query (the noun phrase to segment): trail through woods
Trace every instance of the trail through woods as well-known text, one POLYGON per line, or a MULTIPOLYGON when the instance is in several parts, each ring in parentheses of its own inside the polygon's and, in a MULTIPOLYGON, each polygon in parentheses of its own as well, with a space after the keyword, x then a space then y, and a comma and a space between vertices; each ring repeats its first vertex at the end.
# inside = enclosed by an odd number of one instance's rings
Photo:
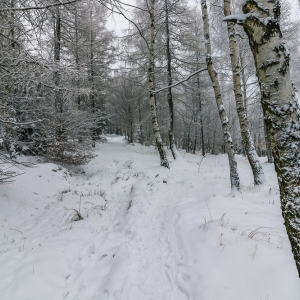
POLYGON ((159 158, 154 148, 128 144, 120 136, 110 136, 107 144, 97 145, 97 156, 86 166, 67 168, 49 163, 39 163, 35 168, 29 169, 11 185, 0 187, 1 206, 0 217, 0 298, 4 300, 86 300, 91 299, 106 300, 241 300, 294 300, 300 298, 299 280, 281 214, 278 188, 273 165, 265 163, 266 159, 261 159, 268 185, 253 188, 251 170, 245 158, 237 156, 243 194, 235 198, 230 197, 230 183, 227 157, 222 155, 209 155, 203 159, 200 155, 182 154, 182 159, 174 161, 169 151, 170 170, 159 166, 159 158), (83 220, 75 221, 75 209, 80 210, 83 220))

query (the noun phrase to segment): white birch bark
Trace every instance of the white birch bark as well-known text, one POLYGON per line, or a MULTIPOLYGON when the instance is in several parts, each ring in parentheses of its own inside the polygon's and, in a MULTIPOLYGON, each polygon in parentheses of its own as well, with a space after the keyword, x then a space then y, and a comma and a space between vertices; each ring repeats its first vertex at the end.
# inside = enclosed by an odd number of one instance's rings
POLYGON ((237 164, 235 157, 234 147, 230 132, 229 120, 226 113, 222 98, 220 85, 219 83, 218 74, 214 66, 212 58, 212 54, 210 34, 209 20, 208 13, 207 4, 206 0, 201 0, 201 1, 204 35, 206 54, 206 61, 208 72, 210 76, 213 86, 216 101, 222 126, 225 148, 228 155, 230 170, 230 176, 232 193, 234 193, 234 190, 240 190, 240 182, 238 173, 237 164))
MULTIPOLYGON (((259 185, 266 181, 263 170, 253 143, 249 128, 249 123, 247 115, 243 101, 243 95, 241 85, 241 80, 240 76, 241 70, 238 57, 236 36, 234 23, 230 22, 227 22, 227 27, 228 31, 230 52, 231 63, 233 78, 234 91, 236 103, 237 112, 240 125, 242 140, 245 151, 252 170, 255 185, 259 185)), ((231 0, 224 0, 224 15, 227 16, 231 15, 231 0)))
POLYGON ((262 0, 258 1, 252 0, 247 0, 243 7, 244 15, 232 16, 225 18, 225 21, 232 21, 242 26, 248 36, 255 63, 257 74, 259 80, 262 98, 262 106, 270 140, 275 166, 277 172, 280 191, 282 212, 297 268, 300 277, 300 122, 300 114, 299 105, 295 97, 291 82, 289 66, 289 53, 283 41, 279 23, 280 19, 280 1, 276 0, 262 0))
POLYGON ((272 152, 271 146, 270 142, 269 137, 267 126, 265 120, 264 123, 264 131, 265 137, 266 149, 268 161, 268 163, 274 163, 272 152))
POLYGON ((169 168, 169 163, 167 159, 165 150, 163 144, 158 123, 157 116, 155 101, 155 97, 153 92, 154 90, 154 54, 155 32, 155 21, 154 16, 155 10, 154 1, 156 0, 151 0, 151 5, 150 16, 151 20, 150 33, 149 57, 148 70, 148 83, 149 95, 150 111, 153 131, 156 143, 157 148, 159 152, 161 166, 169 168))

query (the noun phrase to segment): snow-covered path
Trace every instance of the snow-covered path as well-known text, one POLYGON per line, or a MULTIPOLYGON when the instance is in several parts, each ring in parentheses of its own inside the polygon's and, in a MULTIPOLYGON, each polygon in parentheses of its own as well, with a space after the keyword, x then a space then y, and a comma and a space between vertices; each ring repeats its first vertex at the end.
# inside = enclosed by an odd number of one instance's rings
POLYGON ((258 189, 251 187, 251 174, 245 158, 238 157, 244 195, 234 198, 227 196, 230 192, 226 156, 207 156, 198 167, 202 157, 186 154, 181 161, 171 161, 171 170, 160 167, 158 156, 153 148, 126 144, 122 137, 111 136, 107 144, 98 145, 97 156, 88 165, 67 170, 52 164, 40 164, 15 180, 14 185, 1 187, 0 192, 1 205, 0 220, 0 296, 0 300, 87 300, 91 299, 106 300, 270 300, 300 300, 300 287, 295 266, 281 216, 278 191, 273 165, 263 164, 270 185, 258 189), (80 210, 84 220, 72 221, 75 209, 80 210))

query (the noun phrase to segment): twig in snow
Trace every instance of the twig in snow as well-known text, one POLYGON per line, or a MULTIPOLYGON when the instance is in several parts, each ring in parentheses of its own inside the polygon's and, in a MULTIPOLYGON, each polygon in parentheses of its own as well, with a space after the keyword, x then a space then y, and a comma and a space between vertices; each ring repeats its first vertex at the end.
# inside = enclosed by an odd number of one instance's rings
POLYGON ((21 233, 22 235, 23 233, 19 230, 11 228, 8 229, 12 230, 17 231, 21 233))
POLYGON ((204 156, 203 156, 199 164, 198 171, 199 172, 200 171, 200 167, 202 162, 204 158, 204 156))
POLYGON ((82 195, 82 193, 80 196, 79 206, 79 210, 78 211, 80 215, 81 200, 82 195))
POLYGON ((210 215, 211 221, 213 221, 211 213, 209 208, 207 204, 207 203, 206 201, 206 205, 208 209, 210 215))

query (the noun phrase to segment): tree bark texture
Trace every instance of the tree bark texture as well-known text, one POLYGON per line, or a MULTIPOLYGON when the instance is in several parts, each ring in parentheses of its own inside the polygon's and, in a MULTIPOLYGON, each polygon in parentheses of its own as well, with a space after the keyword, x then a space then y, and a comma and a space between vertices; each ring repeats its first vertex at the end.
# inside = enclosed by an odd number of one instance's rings
POLYGON ((95 39, 93 29, 92 18, 93 20, 93 9, 91 4, 89 0, 89 16, 90 20, 89 29, 89 72, 90 92, 90 96, 89 94, 91 105, 91 110, 93 117, 93 122, 91 130, 92 146, 93 148, 94 146, 95 148, 97 131, 96 126, 97 121, 96 116, 96 110, 95 87, 94 76, 95 78, 94 63, 94 43, 95 39))
POLYGON ((243 26, 244 29, 249 38, 249 41, 254 58, 262 96, 261 101, 273 155, 280 191, 282 212, 297 268, 300 277, 300 132, 300 116, 299 105, 296 99, 292 85, 290 76, 289 63, 289 53, 283 41, 279 23, 280 19, 280 1, 276 0, 262 0, 258 1, 252 0, 247 0, 243 7, 244 16, 232 16, 224 19, 227 21, 233 21, 243 26))
MULTIPOLYGON (((15 49, 18 44, 15 38, 15 14, 13 10, 11 12, 7 11, 1 13, 1 26, 2 24, 1 33, 2 37, 1 42, 2 49, 0 50, 10 53, 15 57, 15 49)), ((10 152, 11 157, 11 145, 12 145, 11 141, 13 136, 13 132, 12 128, 9 123, 5 124, 6 123, 2 124, 4 131, 4 144, 7 151, 10 152)), ((1 109, 0 115, 2 119, 9 122, 14 116, 13 110, 1 109)), ((2 4, 13 9, 15 5, 14 1, 6 2, 4 1, 2 4)), ((7 86, 4 90, 7 94, 12 94, 12 88, 7 86)), ((6 105, 1 96, 0 101, 0 106, 5 107, 6 105)), ((13 80, 11 77, 9 80, 13 80)))
POLYGON ((247 89, 247 85, 245 73, 245 68, 244 59, 241 51, 240 50, 239 56, 241 72, 241 77, 243 89, 243 96, 245 112, 248 117, 248 104, 247 89))
POLYGON ((198 74, 197 79, 198 96, 199 104, 199 117, 200 127, 201 145, 202 155, 203 157, 206 155, 205 150, 205 143, 204 134, 203 117, 203 109, 200 85, 200 79, 198 74))
POLYGON ((54 97, 55 97, 54 101, 55 111, 56 116, 58 119, 58 123, 56 129, 56 138, 58 142, 62 141, 67 137, 64 137, 64 128, 62 119, 63 109, 63 98, 60 89, 59 89, 61 81, 61 75, 59 70, 59 66, 61 53, 61 19, 60 10, 57 6, 54 13, 54 60, 56 64, 56 69, 53 74, 54 84, 56 88, 54 92, 54 97))
MULTIPOLYGON (((80 71, 79 62, 79 29, 78 15, 78 11, 77 2, 75 5, 74 28, 75 32, 75 54, 74 52, 75 57, 76 69, 79 76, 80 71)), ((79 92, 80 86, 79 79, 76 79, 76 84, 77 92, 76 90, 77 96, 76 95, 77 101, 77 105, 79 111, 81 108, 81 97, 79 92)))
POLYGON ((223 135, 226 152, 227 152, 229 161, 231 186, 232 191, 235 189, 240 191, 240 181, 238 173, 237 164, 235 157, 234 147, 230 132, 229 120, 226 113, 222 98, 220 85, 217 72, 214 66, 212 56, 209 21, 208 13, 207 4, 206 0, 201 0, 201 1, 204 35, 206 54, 206 61, 208 72, 212 82, 216 101, 217 105, 222 126, 223 135))
POLYGON ((157 148, 159 152, 161 166, 169 168, 169 163, 167 159, 166 154, 161 136, 157 118, 155 99, 153 92, 154 88, 154 54, 155 32, 155 21, 154 17, 155 9, 154 0, 151 0, 151 5, 150 16, 151 20, 150 33, 149 56, 148 71, 148 83, 149 95, 150 111, 153 131, 156 143, 157 148))
POLYGON ((264 131, 265 135, 266 151, 267 153, 268 163, 274 163, 272 152, 269 136, 268 131, 268 130, 265 120, 264 122, 264 131))
MULTIPOLYGON (((242 141, 247 157, 251 167, 254 179, 254 185, 259 185, 265 182, 265 176, 255 148, 252 139, 249 128, 249 123, 247 115, 243 101, 243 95, 241 85, 241 81, 240 74, 241 70, 238 57, 236 36, 234 23, 230 22, 227 22, 227 27, 228 31, 230 52, 231 63, 233 78, 234 91, 237 111, 241 131, 242 141)), ((231 15, 231 0, 224 0, 224 15, 227 16, 231 15)))
POLYGON ((175 143, 174 132, 174 108, 172 92, 172 87, 171 87, 173 83, 172 76, 172 61, 170 47, 170 38, 169 19, 169 15, 168 0, 165 0, 165 12, 166 16, 165 20, 166 32, 166 51, 167 61, 168 85, 169 87, 167 91, 167 97, 168 101, 170 118, 169 125, 168 133, 170 145, 170 148, 174 159, 177 159, 176 155, 178 154, 175 143))

